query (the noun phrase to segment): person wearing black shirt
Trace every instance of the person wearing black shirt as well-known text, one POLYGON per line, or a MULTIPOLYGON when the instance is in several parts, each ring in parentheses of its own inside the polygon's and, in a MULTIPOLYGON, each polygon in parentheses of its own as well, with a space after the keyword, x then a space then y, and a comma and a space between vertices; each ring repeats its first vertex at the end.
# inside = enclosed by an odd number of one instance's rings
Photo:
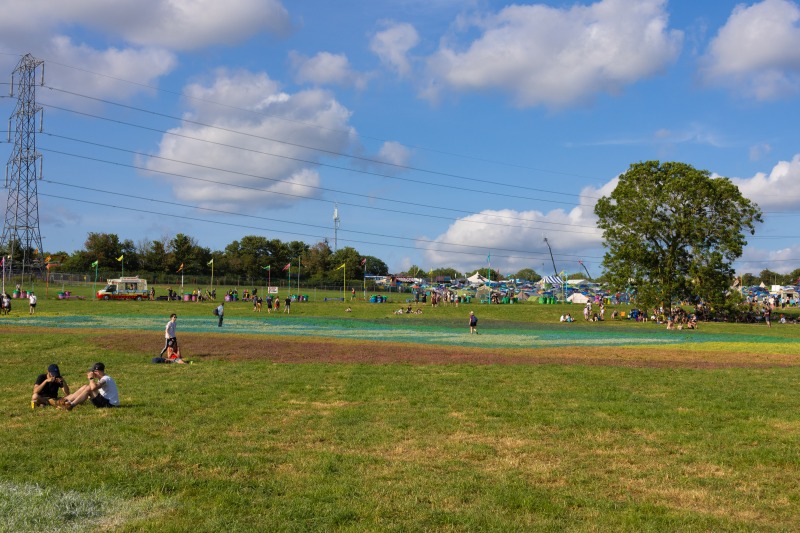
POLYGON ((55 406, 57 402, 59 388, 63 389, 65 396, 70 394, 69 386, 60 373, 59 367, 55 364, 48 365, 47 374, 40 374, 36 379, 31 400, 31 407, 33 408, 38 405, 44 406, 49 405, 55 406))

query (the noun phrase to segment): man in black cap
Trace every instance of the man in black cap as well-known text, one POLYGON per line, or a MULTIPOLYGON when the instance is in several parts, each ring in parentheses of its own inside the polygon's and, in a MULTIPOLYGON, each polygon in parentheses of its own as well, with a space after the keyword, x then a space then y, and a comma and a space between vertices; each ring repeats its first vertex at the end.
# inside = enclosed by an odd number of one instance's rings
POLYGON ((59 367, 55 364, 48 365, 47 374, 40 374, 36 379, 31 400, 31 407, 34 408, 38 405, 42 406, 49 405, 56 405, 58 398, 58 389, 63 388, 65 395, 69 395, 70 391, 67 383, 60 374, 59 367))
POLYGON ((115 407, 119 406, 119 399, 118 390, 115 382, 111 376, 105 374, 105 366, 101 361, 93 365, 88 371, 87 375, 88 383, 80 388, 74 393, 58 401, 58 407, 63 408, 69 411, 75 406, 85 402, 88 398, 97 408, 102 408, 115 407))

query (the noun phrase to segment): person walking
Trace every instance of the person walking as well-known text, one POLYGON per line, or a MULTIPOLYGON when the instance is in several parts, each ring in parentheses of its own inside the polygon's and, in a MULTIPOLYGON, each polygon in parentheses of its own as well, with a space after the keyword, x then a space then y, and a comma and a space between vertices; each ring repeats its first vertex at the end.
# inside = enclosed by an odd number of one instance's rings
POLYGON ((224 302, 223 300, 217 308, 216 307, 218 318, 218 327, 222 327, 223 322, 224 310, 224 302))
POLYGON ((471 334, 478 334, 477 326, 478 320, 477 316, 475 316, 473 311, 470 311, 469 318, 470 335, 471 334))
POLYGON ((173 350, 177 350, 176 325, 177 315, 174 313, 170 315, 170 319, 167 323, 165 327, 165 345, 159 355, 160 358, 171 346, 173 350))

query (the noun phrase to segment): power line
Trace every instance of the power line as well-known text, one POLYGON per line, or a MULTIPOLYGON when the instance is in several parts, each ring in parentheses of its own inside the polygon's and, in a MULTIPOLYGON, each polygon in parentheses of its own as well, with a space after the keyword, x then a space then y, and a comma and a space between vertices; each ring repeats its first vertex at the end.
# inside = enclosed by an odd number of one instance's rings
MULTIPOLYGON (((98 202, 49 194, 40 193, 40 196, 100 206, 107 208, 118 209, 166 217, 172 219, 178 218, 186 220, 253 230, 306 237, 318 238, 317 234, 310 234, 285 230, 280 230, 221 221, 215 221, 171 213, 166 213, 144 209, 110 204, 106 202, 98 202)), ((384 247, 389 246, 393 248, 399 248, 419 250, 417 247, 399 244, 391 244, 351 239, 342 239, 346 242, 384 247)), ((488 247, 473 246, 481 251, 471 252, 451 250, 430 250, 446 253, 475 256, 484 256, 488 247)), ((531 260, 540 260, 536 258, 499 254, 495 257, 508 259, 531 260)), ((577 259, 578 256, 562 255, 558 257, 577 259)), ((537 252, 523 252, 531 255, 538 254, 537 252)), ((456 245, 460 247, 469 245, 456 245)), ((596 259, 600 258, 587 256, 596 259)))
MULTIPOLYGON (((126 193, 127 198, 176 206, 222 214, 273 222, 282 222, 290 224, 315 228, 329 229, 328 227, 314 224, 285 220, 228 211, 219 209, 179 203, 134 195, 126 193)), ((449 246, 484 249, 486 247, 439 241, 421 238, 415 238, 386 234, 344 229, 342 231, 355 234, 359 234, 374 237, 379 237, 449 246)), ((91 187, 81 186, 50 180, 41 180, 45 182, 58 185, 117 196, 120 193, 91 187)), ((492 247, 492 250, 514 253, 524 253, 537 255, 540 252, 529 252, 522 250, 499 248, 492 247)))
MULTIPOLYGON (((327 127, 316 124, 289 118, 272 113, 243 108, 212 100, 189 95, 180 91, 174 91, 158 87, 100 73, 51 60, 46 62, 101 77, 168 94, 195 101, 212 104, 225 108, 249 113, 293 123, 320 130, 338 133, 349 137, 353 135, 353 131, 327 127)), ((556 170, 533 167, 462 154, 410 144, 402 143, 410 148, 455 157, 479 161, 527 170, 594 180, 596 177, 556 170)), ((392 142, 388 139, 360 134, 355 134, 360 138, 383 142, 392 142)))
MULTIPOLYGON (((105 160, 42 147, 41 150, 52 153, 159 174, 194 180, 229 187, 240 188, 264 193, 325 202, 329 201, 308 196, 277 191, 271 191, 239 184, 229 183, 172 172, 151 169, 135 165, 105 160)), ((473 212, 446 207, 429 205, 395 199, 389 199, 362 194, 302 184, 294 184, 311 189, 394 203, 409 205, 416 207, 473 215, 473 212)), ((282 180, 188 162, 155 156, 151 156, 169 161, 210 170, 270 181, 282 184, 282 180)), ((338 202, 344 205, 408 215, 421 216, 452 221, 454 218, 434 215, 427 213, 418 213, 345 202, 338 202)), ((49 133, 44 133, 44 135, 73 141, 141 156, 148 157, 148 155, 135 151, 49 133)), ((556 222, 540 221, 545 224, 590 228, 595 227, 556 222)), ((473 221, 477 223, 512 227, 520 227, 535 229, 528 226, 514 226, 507 224, 479 221, 473 221)), ((517 217, 510 217, 503 215, 491 215, 492 217, 509 220, 528 221, 517 217)), ((549 231, 561 231, 571 233, 591 233, 551 228, 537 228, 549 231)))
MULTIPOLYGON (((451 190, 453 186, 444 184, 415 179, 337 165, 237 146, 160 129, 69 109, 49 104, 41 104, 47 107, 88 117, 157 133, 243 151, 318 166, 389 179, 402 181, 414 184, 451 190)), ((383 164, 400 168, 466 180, 517 188, 566 196, 581 197, 581 195, 505 184, 448 174, 412 167, 403 167, 399 165, 353 156, 347 154, 314 148, 256 135, 249 134, 225 128, 194 122, 194 124, 227 132, 263 140, 271 141, 339 156, 360 159, 370 162, 383 164)), ((522 196, 518 194, 502 193, 490 190, 463 188, 459 189, 463 192, 469 192, 515 199, 520 199, 565 205, 591 207, 585 204, 576 204, 572 202, 552 200, 522 196)), ((159 115, 159 113, 146 111, 153 114, 159 115)), ((177 117, 168 117, 178 119, 177 117)))

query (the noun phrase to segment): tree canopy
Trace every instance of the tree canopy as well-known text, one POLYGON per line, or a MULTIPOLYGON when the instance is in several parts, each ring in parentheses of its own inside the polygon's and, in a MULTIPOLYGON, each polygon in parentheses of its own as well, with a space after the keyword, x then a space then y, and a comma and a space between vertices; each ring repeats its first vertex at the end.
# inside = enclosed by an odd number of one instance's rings
POLYGON ((640 303, 652 306, 662 304, 669 309, 675 301, 699 298, 712 305, 721 305, 734 277, 733 262, 740 257, 746 243, 745 233, 755 234, 755 224, 762 221, 761 212, 757 205, 742 196, 738 188, 727 178, 713 178, 708 171, 696 169, 687 163, 648 161, 633 164, 620 178, 611 195, 601 198, 596 205, 595 212, 599 219, 598 225, 603 231, 606 250, 603 263, 608 278, 617 289, 635 288, 640 303))

